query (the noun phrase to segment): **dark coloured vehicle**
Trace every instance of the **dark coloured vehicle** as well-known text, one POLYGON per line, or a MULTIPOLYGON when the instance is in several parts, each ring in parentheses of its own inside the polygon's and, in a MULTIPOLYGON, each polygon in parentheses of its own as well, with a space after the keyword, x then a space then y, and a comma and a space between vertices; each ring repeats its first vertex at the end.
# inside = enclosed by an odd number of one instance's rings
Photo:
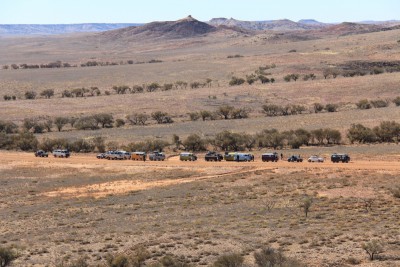
POLYGON ((216 152, 210 151, 205 155, 205 161, 221 161, 223 158, 224 157, 220 154, 216 152))
POLYGON ((288 158, 288 162, 303 162, 303 159, 299 156, 301 155, 292 155, 292 156, 288 158))
POLYGON ((337 163, 341 162, 344 163, 348 163, 350 161, 350 157, 346 154, 336 154, 336 153, 331 155, 331 160, 333 163, 337 163))
POLYGON ((42 150, 39 150, 35 152, 35 157, 48 157, 48 153, 42 150))
POLYGON ((266 153, 262 154, 262 161, 265 162, 269 162, 269 161, 273 162, 277 162, 279 160, 279 156, 278 153, 274 152, 272 153, 266 153))

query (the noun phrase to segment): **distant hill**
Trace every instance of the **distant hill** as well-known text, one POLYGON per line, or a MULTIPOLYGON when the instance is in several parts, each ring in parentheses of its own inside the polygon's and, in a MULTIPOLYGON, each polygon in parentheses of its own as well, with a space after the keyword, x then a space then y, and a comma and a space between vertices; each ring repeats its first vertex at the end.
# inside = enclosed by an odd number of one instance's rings
POLYGON ((365 33, 376 32, 384 30, 390 30, 388 29, 384 29, 384 26, 380 25, 372 24, 364 24, 348 22, 344 22, 339 24, 330 26, 325 28, 320 31, 328 34, 339 35, 363 34, 365 33))
POLYGON ((125 38, 135 37, 146 38, 164 38, 171 39, 186 38, 200 36, 205 35, 209 33, 219 30, 215 27, 206 23, 199 21, 190 16, 183 19, 175 21, 153 22, 141 26, 135 27, 131 27, 109 31, 101 33, 101 36, 112 39, 125 38))
POLYGON ((48 35, 63 34, 85 32, 99 32, 123 28, 131 26, 138 26, 143 25, 136 23, 84 23, 80 24, 0 24, 0 35, 48 35))
POLYGON ((297 22, 292 21, 287 19, 279 20, 257 21, 242 21, 231 18, 230 19, 224 18, 215 18, 207 22, 211 25, 216 26, 224 26, 237 27, 249 30, 258 30, 256 31, 265 30, 282 31, 305 30, 318 29, 324 27, 326 24, 313 20, 304 20, 297 22))

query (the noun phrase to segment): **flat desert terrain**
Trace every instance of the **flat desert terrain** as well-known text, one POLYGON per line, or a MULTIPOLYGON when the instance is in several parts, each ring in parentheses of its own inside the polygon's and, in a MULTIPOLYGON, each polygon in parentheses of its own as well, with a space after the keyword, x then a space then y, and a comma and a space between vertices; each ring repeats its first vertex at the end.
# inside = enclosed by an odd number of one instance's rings
MULTIPOLYGON (((25 119, 36 121, 53 120, 57 117, 76 118, 105 113, 124 121, 125 125, 86 130, 79 130, 68 124, 59 132, 55 126, 34 135, 40 142, 51 139, 88 140, 102 136, 108 148, 146 140, 171 141, 174 134, 183 139, 194 133, 207 140, 226 130, 235 133, 256 134, 266 129, 289 131, 301 128, 310 131, 322 128, 338 130, 342 136, 340 145, 302 146, 298 150, 286 147, 276 151, 286 156, 301 154, 304 159, 316 154, 325 157, 325 163, 289 163, 285 161, 265 163, 260 160, 261 154, 273 149, 252 149, 257 159, 253 162, 204 162, 204 151, 199 151, 199 160, 195 162, 180 162, 179 151, 171 146, 166 148, 168 160, 157 162, 112 161, 96 159, 96 153, 73 153, 71 158, 35 158, 32 151, 0 150, 0 247, 13 247, 20 255, 11 266, 47 266, 72 267, 75 260, 82 259, 90 266, 105 266, 108 255, 129 254, 134 247, 141 246, 148 251, 145 266, 153 266, 165 256, 173 255, 189 266, 210 266, 221 256, 234 253, 244 256, 244 266, 257 266, 253 255, 264 248, 271 247, 307 266, 317 267, 350 266, 400 266, 400 147, 397 139, 391 143, 351 144, 346 133, 354 123, 372 128, 385 121, 400 122, 400 108, 393 101, 400 93, 400 29, 363 32, 337 32, 352 25, 343 24, 326 31, 270 32, 250 32, 224 28, 199 36, 172 38, 161 36, 154 37, 151 31, 139 34, 124 30, 92 34, 22 37, 0 37, 0 122, 14 122, 21 132, 25 119), (191 120, 188 113, 203 111, 214 112, 225 105, 248 110, 248 118, 239 119, 191 120), (151 118, 144 126, 128 124, 127 116, 137 113, 149 115, 157 111, 167 112, 175 122, 158 124, 151 118), (282 106, 301 105, 306 109, 298 115, 268 117, 262 111, 265 103, 282 106), (228 85, 234 76, 247 80, 261 71, 274 83, 263 83, 259 81, 234 86, 228 85), (362 246, 375 240, 383 244, 383 250, 372 262, 362 246), (113 86, 147 87, 153 83, 161 86, 155 91, 116 93, 113 86), (96 87, 100 92, 98 96, 90 95, 87 91, 83 97, 61 97, 65 91, 96 87), (387 101, 388 107, 364 109, 357 108, 357 103, 363 99, 387 101), (21 69, 21 64, 47 64, 59 61, 74 67, 21 69), (349 153, 352 162, 336 164, 330 162, 330 154, 349 153), (337 112, 314 112, 314 103, 337 105, 337 112), (55 94, 48 99, 39 94, 47 89, 53 89, 55 94), (285 82, 285 75, 299 74, 297 81, 285 82), (340 70, 340 75, 324 77, 326 70, 340 70), (36 93, 36 99, 25 99, 27 90, 36 93), (88 62, 101 62, 98 66, 83 67, 88 62), (195 89, 189 85, 196 82, 204 84, 195 89), (351 77, 344 75, 352 71, 360 73, 351 77), (302 79, 312 73, 316 79, 302 79), (15 100, 5 100, 4 96, 15 96, 15 100), (307 215, 304 207, 306 202, 310 204, 307 215), (179 81, 185 82, 187 86, 177 86, 179 81)), ((192 21, 183 20, 181 27, 192 21)), ((0 138, 0 147, 6 142, 0 138)))

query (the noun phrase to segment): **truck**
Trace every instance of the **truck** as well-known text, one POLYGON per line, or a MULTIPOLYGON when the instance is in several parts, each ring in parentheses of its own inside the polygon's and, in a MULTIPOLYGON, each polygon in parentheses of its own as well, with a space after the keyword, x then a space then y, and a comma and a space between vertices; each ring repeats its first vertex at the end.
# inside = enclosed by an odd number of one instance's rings
POLYGON ((142 161, 146 161, 146 152, 132 152, 131 155, 131 160, 142 161))
POLYGON ((206 153, 205 157, 205 161, 221 161, 223 158, 224 157, 220 154, 216 152, 210 151, 206 153))
POLYGON ((195 161, 197 160, 197 156, 193 153, 189 152, 183 152, 181 153, 180 154, 180 160, 183 161, 195 161))
POLYGON ((344 163, 348 163, 350 160, 350 156, 349 158, 348 154, 339 154, 335 153, 331 155, 331 160, 333 163, 337 163, 341 162, 344 163))
POLYGON ((54 157, 66 158, 70 157, 70 152, 68 150, 64 149, 57 149, 52 152, 52 153, 54 157))
POLYGON ((162 152, 155 151, 149 154, 149 160, 154 161, 164 161, 166 157, 164 153, 162 152))
POLYGON ((272 152, 274 153, 266 153, 262 154, 262 158, 261 156, 263 162, 269 162, 269 161, 273 162, 277 162, 279 160, 279 156, 277 152, 272 152))
POLYGON ((252 154, 248 153, 230 152, 226 152, 224 156, 225 161, 237 161, 237 162, 241 161, 245 161, 249 162, 250 161, 254 161, 254 157, 252 154))

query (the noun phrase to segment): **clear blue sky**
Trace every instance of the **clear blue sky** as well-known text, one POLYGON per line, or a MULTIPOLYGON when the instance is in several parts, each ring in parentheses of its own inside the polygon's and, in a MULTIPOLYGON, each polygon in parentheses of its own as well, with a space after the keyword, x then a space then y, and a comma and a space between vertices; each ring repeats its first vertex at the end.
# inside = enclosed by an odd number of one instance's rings
POLYGON ((101 23, 117 23, 121 22, 134 23, 144 23, 154 21, 175 20, 185 17, 190 14, 198 20, 206 21, 216 17, 231 17, 241 20, 272 20, 285 18, 296 21, 300 19, 314 19, 324 22, 333 22, 373 20, 389 20, 393 19, 400 20, 400 0, 333 0, 329 1, 317 0, 140 0, 16 0, 0 0, 0 24, 59 24, 96 22, 101 23))

